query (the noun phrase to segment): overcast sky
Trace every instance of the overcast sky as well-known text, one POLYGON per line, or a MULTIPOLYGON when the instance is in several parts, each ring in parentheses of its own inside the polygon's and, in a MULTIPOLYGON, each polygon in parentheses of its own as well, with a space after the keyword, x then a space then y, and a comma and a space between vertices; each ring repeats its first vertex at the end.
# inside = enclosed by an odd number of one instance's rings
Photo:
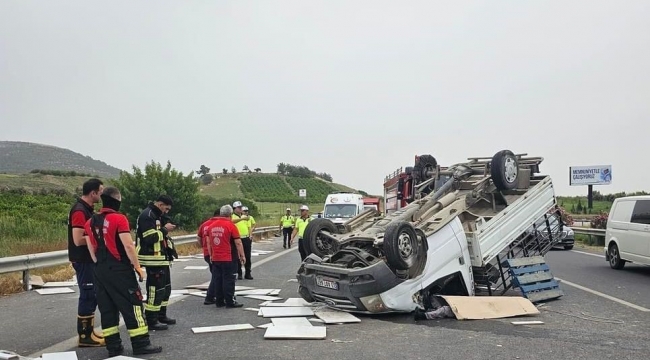
POLYGON ((542 169, 553 177, 558 195, 586 194, 587 188, 568 186, 568 166, 612 164, 613 184, 595 188, 603 192, 650 190, 648 158, 650 118, 650 0, 603 1, 227 1, 4 1, 0 2, 0 140, 28 141, 65 147, 124 169, 150 161, 167 162, 185 173, 207 164, 213 171, 246 165, 273 172, 280 161, 331 173, 335 181, 373 193, 381 193, 384 176, 401 166, 411 166, 415 154, 433 154, 443 166, 474 156, 490 156, 502 149, 545 157, 542 169))

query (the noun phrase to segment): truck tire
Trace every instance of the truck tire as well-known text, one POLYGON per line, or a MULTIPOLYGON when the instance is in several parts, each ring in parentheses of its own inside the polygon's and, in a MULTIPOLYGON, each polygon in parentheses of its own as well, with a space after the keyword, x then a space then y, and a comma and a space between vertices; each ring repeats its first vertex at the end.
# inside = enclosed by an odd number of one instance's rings
POLYGON ((435 170, 437 167, 437 160, 431 155, 420 155, 418 161, 415 165, 414 170, 419 172, 419 177, 421 180, 428 179, 427 172, 435 170))
POLYGON ((490 167, 491 177, 494 184, 498 190, 510 190, 517 187, 519 174, 519 166, 517 158, 510 150, 502 150, 493 156, 490 167))
POLYGON ((405 221, 398 221, 388 226, 384 234, 383 250, 386 256, 389 265, 397 270, 409 270, 417 261, 420 248, 416 233, 414 227, 409 223, 405 221))
POLYGON ((321 239, 319 233, 324 230, 333 234, 338 234, 339 232, 335 224, 328 219, 322 218, 317 218, 310 221, 305 229, 303 241, 305 241, 303 245, 307 254, 308 255, 312 253, 322 258, 328 255, 331 255, 338 251, 338 244, 334 244, 328 239, 321 239))

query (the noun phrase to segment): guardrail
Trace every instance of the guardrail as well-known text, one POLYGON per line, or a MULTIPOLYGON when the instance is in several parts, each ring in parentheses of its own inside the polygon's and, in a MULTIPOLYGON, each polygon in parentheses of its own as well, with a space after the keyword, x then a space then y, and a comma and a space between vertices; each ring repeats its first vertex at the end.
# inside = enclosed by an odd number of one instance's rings
POLYGON ((581 227, 571 227, 576 234, 582 234, 592 236, 605 236, 606 230, 604 229, 589 228, 581 227))
MULTIPOLYGON (((22 272, 23 284, 23 289, 28 290, 31 288, 29 282, 29 271, 35 269, 69 264, 68 254, 68 250, 60 250, 51 252, 22 255, 9 257, 0 258, 0 274, 16 272, 22 272)), ((196 242, 196 234, 172 237, 175 245, 182 245, 196 242)), ((253 238, 261 238, 265 235, 271 232, 278 231, 279 226, 270 226, 256 229, 253 233, 253 238)))

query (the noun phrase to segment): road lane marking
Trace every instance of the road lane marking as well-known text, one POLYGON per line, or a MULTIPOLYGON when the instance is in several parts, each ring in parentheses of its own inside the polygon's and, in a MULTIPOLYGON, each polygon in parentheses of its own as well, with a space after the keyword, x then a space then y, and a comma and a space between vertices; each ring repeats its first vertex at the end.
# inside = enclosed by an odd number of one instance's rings
POLYGON ((601 258, 605 258, 605 256, 603 255, 597 254, 586 252, 574 250, 569 250, 572 252, 587 255, 601 258))
MULTIPOLYGON (((77 347, 77 341, 78 337, 76 336, 53 345, 47 348, 26 356, 28 358, 38 358, 44 353, 50 353, 67 351, 77 347)), ((251 269, 255 268, 289 253, 297 249, 299 247, 297 246, 291 248, 278 253, 251 264, 251 269)), ((169 301, 169 306, 190 296, 188 295, 183 295, 178 297, 172 298, 169 301)), ((125 326, 124 322, 121 316, 120 317, 119 327, 121 328, 125 326)), ((95 328, 99 331, 101 331, 101 326, 95 328)))
POLYGON ((556 277, 554 278, 562 283, 560 284, 565 284, 576 288, 593 294, 613 301, 618 303, 635 309, 641 311, 646 312, 650 312, 650 309, 645 308, 640 306, 606 294, 588 288, 556 277))

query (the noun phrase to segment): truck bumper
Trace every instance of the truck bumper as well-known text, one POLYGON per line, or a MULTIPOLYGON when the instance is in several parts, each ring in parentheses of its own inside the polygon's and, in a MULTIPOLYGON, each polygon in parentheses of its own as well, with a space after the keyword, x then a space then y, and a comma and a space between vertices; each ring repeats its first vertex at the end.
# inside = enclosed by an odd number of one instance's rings
POLYGON ((310 297, 317 302, 321 302, 332 308, 343 311, 359 313, 381 313, 398 312, 398 310, 388 308, 383 303, 380 294, 398 285, 404 281, 396 276, 383 260, 366 267, 353 269, 334 266, 330 264, 323 264, 322 259, 311 253, 299 268, 297 275, 297 279, 300 285, 303 298, 310 297))

